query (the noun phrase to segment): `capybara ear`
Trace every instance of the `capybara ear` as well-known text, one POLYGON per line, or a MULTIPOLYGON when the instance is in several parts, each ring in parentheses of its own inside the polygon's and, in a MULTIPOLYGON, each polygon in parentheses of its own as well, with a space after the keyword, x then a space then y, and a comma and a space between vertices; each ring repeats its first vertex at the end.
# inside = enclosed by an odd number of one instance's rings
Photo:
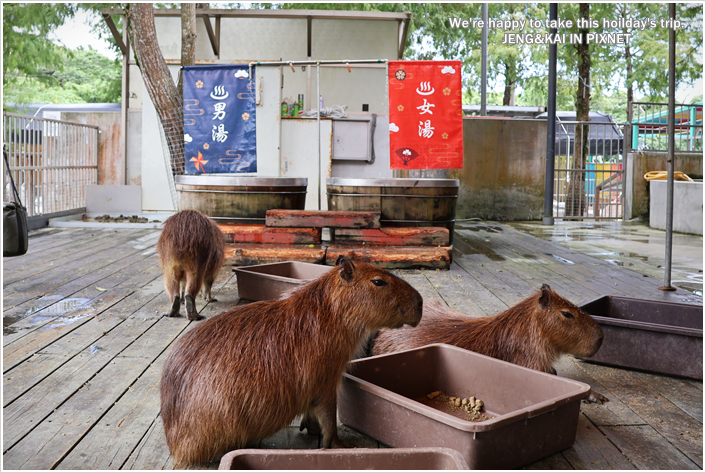
POLYGON ((549 304, 551 301, 551 289, 549 285, 547 284, 543 284, 541 288, 541 295, 539 299, 540 304, 544 307, 546 308, 549 304))
POLYGON ((354 266, 351 260, 341 254, 337 259, 336 263, 340 268, 339 273, 342 279, 349 282, 353 278, 354 266))

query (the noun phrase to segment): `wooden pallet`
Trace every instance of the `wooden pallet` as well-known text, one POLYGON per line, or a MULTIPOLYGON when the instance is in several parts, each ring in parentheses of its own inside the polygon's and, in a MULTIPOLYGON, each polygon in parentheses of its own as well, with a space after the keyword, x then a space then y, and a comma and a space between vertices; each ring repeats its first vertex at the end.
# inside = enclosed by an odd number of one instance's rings
POLYGON ((266 215, 266 225, 218 224, 226 237, 226 265, 254 265, 288 261, 334 264, 340 254, 352 255, 359 260, 369 262, 384 268, 425 268, 448 269, 451 262, 451 252, 449 232, 446 228, 428 227, 380 227, 380 212, 269 210, 266 215), (322 247, 321 235, 323 226, 329 228, 334 232, 335 248, 322 247))

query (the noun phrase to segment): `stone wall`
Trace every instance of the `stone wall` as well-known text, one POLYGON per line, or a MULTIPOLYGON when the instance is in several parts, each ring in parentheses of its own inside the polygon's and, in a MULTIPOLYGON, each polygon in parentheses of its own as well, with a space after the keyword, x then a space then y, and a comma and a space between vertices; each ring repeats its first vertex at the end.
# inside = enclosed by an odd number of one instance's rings
POLYGON ((462 169, 447 171, 447 178, 459 179, 460 185, 456 211, 456 219, 477 218, 492 220, 541 220, 543 215, 546 145, 546 120, 534 120, 485 118, 468 118, 463 119, 464 147, 464 165, 462 169))

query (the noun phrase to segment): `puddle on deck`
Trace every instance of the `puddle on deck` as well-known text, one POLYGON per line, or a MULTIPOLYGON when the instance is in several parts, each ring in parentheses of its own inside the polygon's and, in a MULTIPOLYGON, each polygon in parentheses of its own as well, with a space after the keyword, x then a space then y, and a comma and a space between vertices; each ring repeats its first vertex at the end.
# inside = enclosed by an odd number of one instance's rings
MULTIPOLYGON (((45 330, 69 324, 81 319, 95 314, 91 310, 93 305, 88 298, 65 298, 36 312, 38 305, 29 308, 24 314, 12 317, 3 317, 3 334, 7 335, 19 332, 23 330, 32 329, 51 321, 49 324, 43 326, 38 330, 45 330), (64 315, 81 308, 82 312, 72 315, 66 316, 64 315), (22 319, 22 326, 18 327, 11 326, 22 319)), ((46 302, 61 296, 52 295, 36 300, 39 301, 42 299, 46 302)))

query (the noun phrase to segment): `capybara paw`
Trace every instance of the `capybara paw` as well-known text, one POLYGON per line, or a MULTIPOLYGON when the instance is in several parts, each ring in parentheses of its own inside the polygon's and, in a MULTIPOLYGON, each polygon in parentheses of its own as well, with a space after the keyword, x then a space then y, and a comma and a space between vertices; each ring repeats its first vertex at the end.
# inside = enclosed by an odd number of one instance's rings
POLYGON ((307 434, 312 435, 317 435, 317 436, 321 434, 321 428, 318 422, 315 418, 311 417, 303 417, 300 423, 299 431, 307 430, 307 434))
POLYGON ((197 313, 193 313, 195 314, 188 314, 188 319, 191 321, 199 321, 205 319, 205 316, 200 315, 197 313))
POLYGON ((177 311, 177 313, 170 312, 166 312, 161 314, 163 315, 161 316, 172 317, 178 317, 180 315, 177 311))
POLYGON ((602 404, 609 401, 609 399, 601 394, 593 390, 591 390, 588 398, 584 399, 583 398, 583 402, 588 403, 597 403, 602 404))
POLYGON ((205 298, 206 301, 210 303, 211 302, 217 302, 218 300, 214 298, 205 298))

